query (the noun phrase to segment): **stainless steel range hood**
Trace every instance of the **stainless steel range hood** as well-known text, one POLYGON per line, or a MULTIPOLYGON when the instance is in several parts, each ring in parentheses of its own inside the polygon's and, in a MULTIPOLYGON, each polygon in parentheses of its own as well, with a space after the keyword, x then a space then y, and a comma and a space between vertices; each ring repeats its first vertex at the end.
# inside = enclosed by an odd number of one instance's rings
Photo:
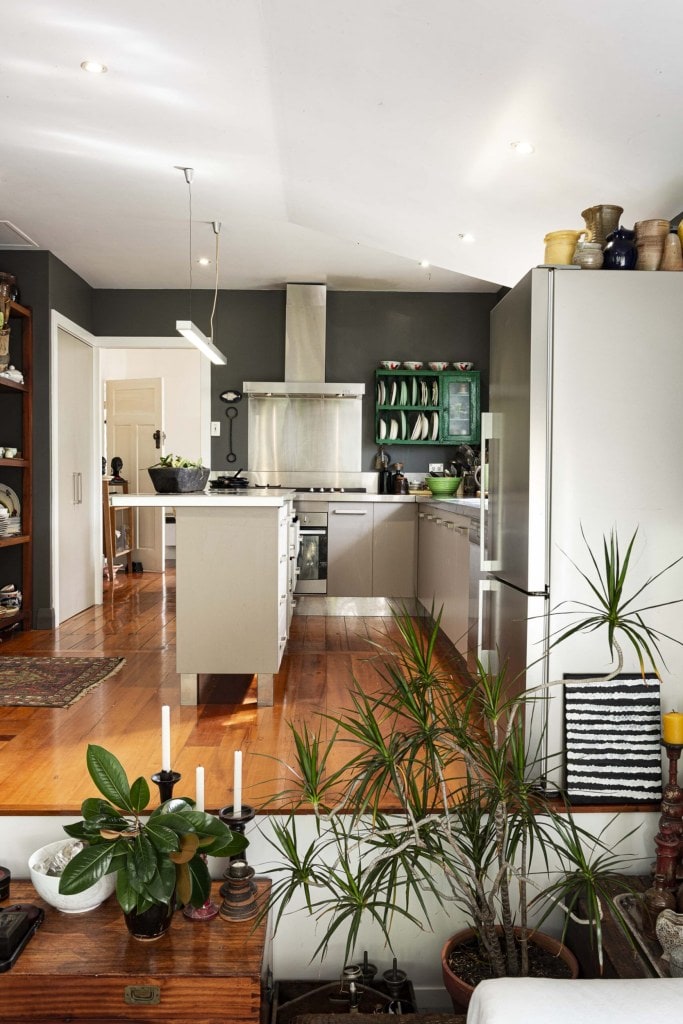
POLYGON ((277 482, 285 483, 291 473, 321 473, 334 474, 359 472, 361 467, 362 429, 362 397, 365 391, 365 384, 325 383, 325 341, 326 287, 322 285, 296 285, 287 286, 286 344, 285 349, 285 382, 244 382, 243 391, 249 396, 248 419, 249 473, 270 474, 277 482))
POLYGON ((325 381, 326 301, 326 286, 319 284, 288 284, 286 303, 285 352, 285 380, 276 382, 270 381, 248 381, 243 384, 243 393, 257 397, 297 397, 360 399, 365 391, 365 385, 358 383, 329 383, 325 381))

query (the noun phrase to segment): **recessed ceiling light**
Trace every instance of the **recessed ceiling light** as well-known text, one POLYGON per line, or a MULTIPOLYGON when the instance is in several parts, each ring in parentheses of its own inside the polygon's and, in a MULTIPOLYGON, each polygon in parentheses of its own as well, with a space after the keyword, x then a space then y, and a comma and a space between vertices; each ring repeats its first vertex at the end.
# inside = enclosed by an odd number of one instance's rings
POLYGON ((534 151, 534 146, 529 142, 520 140, 510 144, 516 154, 522 156, 531 155, 534 151))
POLYGON ((204 266, 208 266, 213 262, 209 259, 205 257, 200 257, 197 261, 199 265, 204 266))
POLYGON ((462 243, 472 243, 475 241, 475 237, 470 233, 459 233, 458 237, 462 243))
POLYGON ((430 267, 430 262, 427 260, 421 260, 419 264, 420 267, 425 269, 430 267))
POLYGON ((108 70, 107 66, 99 62, 91 60, 83 60, 80 65, 81 69, 89 73, 96 74, 105 74, 108 70))

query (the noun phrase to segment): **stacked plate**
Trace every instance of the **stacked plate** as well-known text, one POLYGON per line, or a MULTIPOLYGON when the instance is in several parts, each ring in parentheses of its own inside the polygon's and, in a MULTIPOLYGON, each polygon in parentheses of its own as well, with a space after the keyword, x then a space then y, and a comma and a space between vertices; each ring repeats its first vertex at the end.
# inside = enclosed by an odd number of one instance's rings
POLYGON ((21 534, 21 507, 19 499, 15 491, 6 485, 0 483, 0 536, 9 536, 21 534))

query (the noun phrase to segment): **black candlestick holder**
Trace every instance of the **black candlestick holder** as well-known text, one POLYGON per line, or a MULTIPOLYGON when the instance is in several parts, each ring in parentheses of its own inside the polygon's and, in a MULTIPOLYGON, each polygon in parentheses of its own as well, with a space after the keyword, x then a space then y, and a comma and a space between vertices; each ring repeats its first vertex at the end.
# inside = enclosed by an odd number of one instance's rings
MULTIPOLYGON (((222 821, 234 832, 241 835, 245 834, 247 824, 253 820, 255 816, 255 812, 254 808, 248 805, 242 805, 241 810, 239 814, 234 814, 234 805, 227 805, 219 810, 218 817, 222 821)), ((243 851, 229 857, 230 862, 237 861, 247 861, 246 855, 243 851)), ((223 877, 228 877, 226 872, 223 877)))
POLYGON ((181 774, 174 771, 167 771, 161 770, 151 776, 151 780, 159 787, 160 800, 161 804, 173 797, 173 789, 176 784, 181 778, 181 774))

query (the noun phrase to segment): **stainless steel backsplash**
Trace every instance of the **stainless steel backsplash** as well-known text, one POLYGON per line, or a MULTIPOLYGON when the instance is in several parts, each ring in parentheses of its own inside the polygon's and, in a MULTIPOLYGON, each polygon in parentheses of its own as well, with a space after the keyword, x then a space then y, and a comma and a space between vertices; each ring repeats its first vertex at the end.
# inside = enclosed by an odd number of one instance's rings
POLYGON ((362 401, 355 399, 331 397, 259 397, 251 395, 248 402, 248 426, 249 472, 332 472, 361 472, 361 445, 362 401))

